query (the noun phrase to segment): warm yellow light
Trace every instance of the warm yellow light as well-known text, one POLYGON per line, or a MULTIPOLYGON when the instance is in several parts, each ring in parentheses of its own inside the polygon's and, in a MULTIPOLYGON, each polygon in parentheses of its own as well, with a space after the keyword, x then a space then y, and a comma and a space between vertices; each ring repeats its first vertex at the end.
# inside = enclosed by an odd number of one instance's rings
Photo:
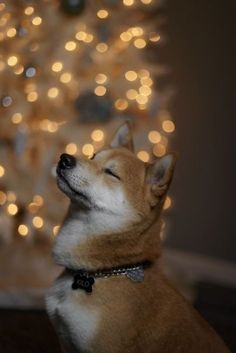
POLYGON ((150 87, 145 85, 143 87, 142 85, 139 89, 140 94, 146 96, 147 96, 151 95, 152 91, 150 87))
POLYGON ((34 8, 31 6, 29 6, 25 8, 24 12, 26 15, 30 15, 34 13, 34 8))
POLYGON ((163 156, 166 152, 166 148, 163 144, 159 143, 157 144, 153 147, 153 153, 155 156, 159 157, 163 156))
POLYGON ((16 215, 18 211, 18 208, 16 204, 10 203, 7 208, 8 213, 11 215, 16 215))
POLYGON ((37 227, 38 229, 43 227, 44 222, 42 218, 43 217, 36 216, 34 218, 33 216, 32 222, 36 229, 37 227))
POLYGON ((53 98, 57 97, 59 93, 59 89, 56 87, 52 87, 48 90, 47 94, 49 98, 53 98))
POLYGON ((25 68, 21 65, 17 65, 14 69, 14 73, 17 75, 19 75, 23 73, 24 69, 25 68))
POLYGON ((37 212, 39 207, 36 203, 32 202, 28 205, 28 209, 30 213, 36 213, 37 212))
POLYGON ((165 132, 170 133, 174 132, 175 128, 175 126, 173 122, 174 121, 168 120, 164 120, 162 123, 162 127, 165 132))
POLYGON ((149 141, 152 143, 159 143, 161 140, 161 134, 157 131, 153 130, 149 132, 148 137, 149 141))
POLYGON ((84 40, 84 42, 89 43, 93 41, 94 36, 91 34, 86 34, 86 36, 84 40))
POLYGON ((138 94, 138 92, 134 89, 129 89, 126 93, 127 98, 131 100, 135 100, 138 94))
POLYGON ((51 133, 55 133, 58 129, 58 123, 53 121, 48 121, 47 131, 51 133))
POLYGON ((9 28, 7 31, 7 35, 10 39, 11 38, 15 36, 17 32, 15 28, 9 28))
POLYGON ((137 157, 144 162, 148 162, 150 158, 149 153, 143 150, 142 150, 137 153, 137 157))
POLYGON ((7 196, 6 195, 3 191, 0 191, 0 205, 4 205, 7 200, 7 196))
POLYGON ((12 191, 8 191, 7 194, 7 200, 10 202, 15 202, 16 200, 16 194, 12 191))
POLYGON ((55 62, 54 62, 52 66, 52 71, 56 72, 60 72, 63 68, 63 63, 59 61, 55 62))
POLYGON ((127 109, 128 105, 128 104, 127 100, 123 99, 117 99, 115 102, 115 106, 117 110, 121 110, 122 111, 126 109, 127 109))
POLYGON ((94 92, 97 96, 101 96, 105 95, 106 91, 106 87, 99 85, 101 86, 97 86, 94 91, 94 92))
POLYGON ((146 5, 150 4, 152 1, 153 0, 141 0, 142 3, 146 5))
POLYGON ((140 38, 136 39, 135 38, 134 45, 135 47, 139 49, 141 49, 145 47, 146 45, 146 41, 144 39, 140 38))
POLYGON ((65 149, 66 153, 73 155, 76 154, 78 149, 76 144, 74 143, 71 143, 67 144, 67 145, 65 149))
POLYGON ((93 131, 92 130, 91 137, 94 141, 99 142, 103 140, 104 138, 104 132, 101 130, 98 129, 93 131))
POLYGON ((67 51, 74 51, 75 50, 77 46, 76 42, 72 41, 68 41, 67 43, 66 41, 65 48, 67 51))
POLYGON ((10 56, 7 60, 8 65, 11 66, 15 66, 17 63, 18 62, 18 58, 15 56, 10 56))
POLYGON ((146 110, 147 108, 147 104, 138 104, 139 111, 140 110, 146 110))
POLYGON ((153 85, 153 80, 149 77, 144 78, 146 77, 144 77, 140 79, 141 84, 146 86, 150 86, 149 87, 153 85))
POLYGON ((28 93, 27 97, 27 101, 29 102, 33 102, 37 100, 38 98, 38 93, 34 91, 29 93, 28 93))
POLYGON ((96 75, 95 80, 96 83, 101 84, 105 83, 107 80, 107 76, 105 74, 101 73, 100 73, 96 75))
POLYGON ((123 0, 123 4, 126 6, 132 6, 134 4, 134 0, 123 0))
POLYGON ((22 224, 20 225, 19 225, 18 229, 18 233, 22 236, 27 236, 28 232, 28 227, 26 225, 22 224))
POLYGON ((146 96, 141 95, 137 95, 136 99, 137 103, 142 104, 146 104, 148 101, 148 97, 146 96))
POLYGON ((57 225, 53 227, 53 233, 55 237, 58 233, 60 229, 60 227, 61 226, 57 225))
POLYGON ((5 3, 0 3, 0 11, 3 11, 4 10, 6 6, 5 3))
POLYGON ((42 18, 38 16, 37 16, 33 18, 32 23, 33 25, 37 26, 41 24, 42 22, 42 18))
POLYGON ((100 9, 97 13, 97 17, 101 19, 103 19, 107 18, 109 14, 107 10, 103 9, 100 9))
POLYGON ((121 40, 125 42, 127 42, 131 40, 132 38, 132 37, 131 33, 127 32, 122 32, 120 35, 121 40))
POLYGON ((5 168, 4 167, 0 165, 0 177, 3 177, 5 173, 5 168))
POLYGON ((44 202, 44 200, 42 196, 40 195, 35 195, 33 198, 33 203, 34 203, 38 206, 42 206, 44 202))
POLYGON ((27 84, 24 89, 26 93, 28 93, 36 90, 37 87, 36 84, 32 83, 31 84, 27 84))
POLYGON ((150 76, 150 72, 149 71, 145 69, 143 69, 139 70, 139 74, 138 72, 140 78, 149 78, 150 76))
POLYGON ((69 83, 71 81, 72 77, 71 73, 66 72, 64 73, 60 76, 60 81, 63 83, 69 83))
POLYGON ((77 32, 75 36, 77 40, 84 41, 87 35, 86 32, 82 31, 78 31, 80 32, 77 32))
POLYGON ((92 144, 85 144, 82 148, 82 153, 87 156, 92 156, 94 152, 94 148, 92 144))
POLYGON ((98 43, 96 46, 96 50, 101 53, 103 53, 107 51, 108 49, 108 45, 106 43, 100 42, 102 43, 98 43))
POLYGON ((158 42, 160 39, 160 35, 154 32, 151 32, 149 35, 149 40, 152 42, 158 42))
POLYGON ((22 114, 20 113, 16 113, 12 115, 11 119, 12 123, 17 124, 19 124, 23 119, 22 114))
POLYGON ((163 208, 165 209, 163 210, 165 210, 171 207, 172 203, 172 201, 170 197, 168 195, 165 200, 163 208))
POLYGON ((132 70, 130 70, 125 73, 125 78, 129 81, 135 81, 137 78, 138 77, 136 72, 132 70))
POLYGON ((144 32, 142 28, 140 27, 133 27, 128 30, 131 32, 133 36, 139 36, 143 35, 144 32))

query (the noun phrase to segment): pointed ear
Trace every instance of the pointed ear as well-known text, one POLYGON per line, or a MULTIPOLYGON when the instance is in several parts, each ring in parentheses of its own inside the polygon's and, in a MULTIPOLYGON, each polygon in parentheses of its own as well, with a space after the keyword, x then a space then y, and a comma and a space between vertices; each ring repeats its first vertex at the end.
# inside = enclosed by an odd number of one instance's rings
POLYGON ((149 166, 148 175, 148 182, 150 186, 150 197, 151 195, 150 203, 152 207, 156 205, 159 201, 162 196, 166 195, 173 176, 174 171, 176 162, 176 156, 173 152, 157 160, 151 165, 149 166))
POLYGON ((124 147, 129 149, 132 151, 134 151, 133 140, 131 131, 131 127, 129 122, 126 122, 126 123, 120 126, 113 137, 110 143, 110 147, 115 148, 124 147))

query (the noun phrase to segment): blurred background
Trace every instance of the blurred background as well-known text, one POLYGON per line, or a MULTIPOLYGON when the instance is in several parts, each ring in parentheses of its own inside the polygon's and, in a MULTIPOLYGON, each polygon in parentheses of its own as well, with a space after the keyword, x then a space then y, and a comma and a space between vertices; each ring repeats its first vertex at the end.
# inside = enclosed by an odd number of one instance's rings
POLYGON ((0 197, 0 349, 4 352, 59 352, 58 342, 45 314, 43 296, 50 284, 60 271, 53 263, 51 256, 52 243, 57 234, 68 204, 66 198, 57 189, 55 181, 55 165, 62 152, 89 157, 106 143, 117 126, 127 119, 133 124, 137 157, 147 162, 172 150, 178 152, 178 162, 173 183, 165 204, 163 216, 164 221, 161 236, 163 244, 163 268, 182 292, 220 334, 232 351, 236 353, 236 253, 233 184, 234 165, 233 130, 235 100, 233 72, 235 63, 233 41, 236 6, 232 0, 226 2, 182 0, 177 1, 139 0, 61 0, 25 1, 0 1, 0 197))

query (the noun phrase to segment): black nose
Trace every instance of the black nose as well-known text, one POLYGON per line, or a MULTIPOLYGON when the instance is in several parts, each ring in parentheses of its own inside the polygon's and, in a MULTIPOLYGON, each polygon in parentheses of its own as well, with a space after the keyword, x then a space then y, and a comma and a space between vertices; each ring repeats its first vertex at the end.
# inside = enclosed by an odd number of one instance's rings
POLYGON ((76 164, 76 158, 71 155, 64 153, 60 156, 59 167, 59 168, 64 169, 69 169, 73 168, 76 164))

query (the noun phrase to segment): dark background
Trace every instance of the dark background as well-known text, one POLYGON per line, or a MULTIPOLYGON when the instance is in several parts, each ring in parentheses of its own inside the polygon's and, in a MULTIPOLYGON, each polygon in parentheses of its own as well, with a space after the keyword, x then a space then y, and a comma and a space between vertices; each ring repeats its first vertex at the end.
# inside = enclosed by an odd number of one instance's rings
POLYGON ((188 0, 168 0, 167 5, 167 19, 166 28, 169 38, 166 46, 162 54, 164 59, 172 69, 170 79, 176 89, 177 93, 173 102, 172 111, 177 127, 175 137, 174 148, 179 154, 176 172, 171 191, 174 197, 175 206, 171 212, 171 220, 172 224, 169 236, 165 246, 233 261, 236 261, 235 187, 234 181, 235 161, 235 130, 233 126, 236 116, 235 112, 236 98, 235 75, 236 58, 235 53, 236 31, 236 1, 188 0))

